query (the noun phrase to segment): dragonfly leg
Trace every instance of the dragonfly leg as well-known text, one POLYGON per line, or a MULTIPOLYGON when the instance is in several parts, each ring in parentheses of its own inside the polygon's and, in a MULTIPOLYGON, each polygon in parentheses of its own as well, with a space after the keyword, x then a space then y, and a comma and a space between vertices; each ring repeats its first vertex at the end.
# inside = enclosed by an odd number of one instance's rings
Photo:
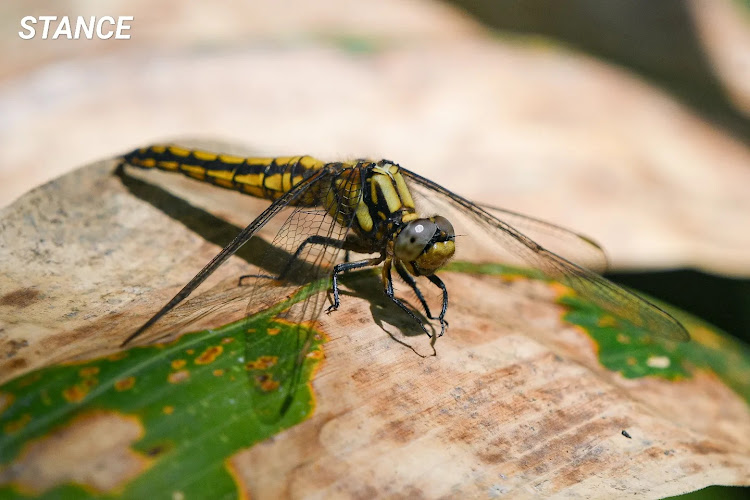
MULTIPOLYGON (((410 308, 395 296, 393 286, 391 271, 391 261, 389 260, 385 262, 383 267, 382 276, 385 286, 385 293, 391 300, 411 317, 433 341, 430 343, 434 345, 434 337, 426 328, 422 320, 416 316, 410 308)), ((416 287, 416 283, 414 283, 414 289, 429 315, 429 310, 425 301, 416 287)))
POLYGON ((417 285, 416 281, 406 270, 400 261, 396 266, 397 272, 404 282, 405 282, 412 288, 425 311, 426 315, 429 319, 439 319, 431 314, 431 313, 428 305, 417 285))
POLYGON ((439 336, 442 336, 448 326, 448 322, 444 318, 447 311, 448 303, 448 294, 447 289, 444 283, 440 278, 433 274, 428 276, 427 276, 430 281, 442 290, 442 306, 441 311, 438 317, 441 325, 441 331, 439 336))
POLYGON ((383 261, 383 257, 378 257, 374 258, 358 261, 341 263, 334 266, 332 277, 333 303, 326 311, 327 315, 338 309, 340 303, 338 281, 338 275, 342 273, 361 268, 374 266, 379 264, 383 261))
POLYGON ((332 238, 325 237, 317 235, 312 235, 303 241, 292 256, 288 260, 284 267, 278 276, 259 274, 253 274, 243 275, 239 277, 238 286, 243 286, 243 281, 249 278, 261 278, 275 280, 283 280, 292 267, 293 263, 298 259, 305 246, 309 244, 342 246, 342 241, 332 238))
POLYGON ((433 275, 428 276, 428 279, 442 290, 443 294, 442 306, 440 315, 436 317, 432 315, 428 306, 415 280, 407 271, 400 262, 396 265, 396 269, 400 277, 412 288, 424 309, 427 317, 432 320, 439 319, 441 326, 441 331, 438 337, 442 336, 449 325, 448 321, 444 319, 447 309, 448 299, 447 290, 443 282, 437 276, 433 275))

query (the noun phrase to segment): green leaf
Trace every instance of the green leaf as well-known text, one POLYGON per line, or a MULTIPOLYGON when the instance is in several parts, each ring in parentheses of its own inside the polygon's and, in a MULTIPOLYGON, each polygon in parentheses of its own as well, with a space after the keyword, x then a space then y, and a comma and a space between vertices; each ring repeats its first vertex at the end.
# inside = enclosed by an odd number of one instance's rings
POLYGON ((245 328, 253 329, 255 338, 272 334, 275 339, 298 334, 298 330, 274 319, 267 313, 222 328, 184 335, 174 342, 133 348, 107 357, 45 368, 13 380, 0 387, 0 483, 11 482, 0 489, 0 497, 87 498, 114 493, 130 498, 147 498, 159 491, 187 498, 236 498, 240 492, 229 458, 240 449, 248 447, 304 420, 311 415, 315 404, 309 381, 322 355, 322 336, 315 335, 302 371, 302 377, 289 409, 277 423, 269 424, 259 420, 254 411, 255 399, 248 383, 247 365, 263 357, 265 342, 252 342, 245 346, 245 328), (100 426, 106 435, 87 445, 97 447, 108 436, 117 435, 115 442, 102 445, 111 447, 76 456, 55 456, 61 446, 75 455, 75 440, 90 439, 100 426), (71 467, 56 467, 71 474, 56 477, 36 476, 34 465, 46 460, 72 460, 71 467), (98 462, 106 454, 118 459, 118 463, 98 462), (105 471, 97 478, 97 467, 105 471))

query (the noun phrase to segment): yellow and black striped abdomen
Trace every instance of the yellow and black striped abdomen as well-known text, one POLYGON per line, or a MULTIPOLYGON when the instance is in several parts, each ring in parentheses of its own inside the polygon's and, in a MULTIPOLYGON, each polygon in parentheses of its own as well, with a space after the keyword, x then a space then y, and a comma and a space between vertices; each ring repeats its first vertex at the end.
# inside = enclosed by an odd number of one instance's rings
MULTIPOLYGON (((282 196, 296 185, 313 175, 318 170, 324 167, 324 163, 309 156, 280 157, 272 158, 234 156, 172 146, 155 145, 145 148, 138 149, 126 154, 122 158, 125 163, 142 168, 150 168, 181 173, 195 179, 264 199, 275 200, 282 196)), ((298 204, 304 204, 311 201, 301 198, 298 204)))

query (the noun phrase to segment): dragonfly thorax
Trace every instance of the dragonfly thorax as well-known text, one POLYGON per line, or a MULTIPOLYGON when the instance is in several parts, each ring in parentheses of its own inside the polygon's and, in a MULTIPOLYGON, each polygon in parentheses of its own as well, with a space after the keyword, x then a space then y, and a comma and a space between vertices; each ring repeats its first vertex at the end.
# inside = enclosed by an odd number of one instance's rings
POLYGON ((452 225, 445 217, 439 216, 411 220, 403 227, 394 240, 394 256, 403 262, 411 274, 416 276, 433 274, 437 270, 448 262, 455 252, 455 233, 452 225))

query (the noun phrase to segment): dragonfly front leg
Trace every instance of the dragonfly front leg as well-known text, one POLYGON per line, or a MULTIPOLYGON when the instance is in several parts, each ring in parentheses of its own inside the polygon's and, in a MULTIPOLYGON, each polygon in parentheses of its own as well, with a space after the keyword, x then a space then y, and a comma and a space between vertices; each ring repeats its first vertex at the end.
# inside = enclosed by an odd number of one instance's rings
POLYGON ((442 336, 449 324, 444 318, 447 311, 447 307, 448 299, 447 290, 443 282, 437 276, 433 275, 428 276, 429 280, 441 288, 443 296, 442 301, 442 307, 440 315, 436 317, 432 315, 428 305, 415 280, 408 272, 400 261, 396 267, 397 272, 404 282, 406 282, 412 289, 423 307, 428 318, 433 320, 438 319, 441 325, 441 332, 438 336, 442 336))
MULTIPOLYGON (((416 316, 412 310, 398 298, 395 296, 391 272, 391 261, 387 260, 383 266, 382 277, 385 287, 385 293, 390 299, 413 319, 432 340, 431 345, 432 343, 434 346, 435 338, 426 328, 422 320, 416 316)), ((413 283, 413 288, 425 309, 428 316, 432 319, 427 304, 413 279, 409 283, 409 280, 406 280, 409 284, 413 283)), ((397 267, 397 273, 399 270, 398 265, 397 267)))
MULTIPOLYGON (((442 305, 441 312, 438 318, 441 324, 441 331, 439 336, 442 336, 448 326, 448 323, 445 319, 445 315, 447 311, 448 303, 448 294, 447 289, 444 283, 440 278, 433 274, 434 275, 427 276, 430 281, 437 286, 442 290, 442 305)), ((434 344, 434 338, 432 343, 434 344)))

